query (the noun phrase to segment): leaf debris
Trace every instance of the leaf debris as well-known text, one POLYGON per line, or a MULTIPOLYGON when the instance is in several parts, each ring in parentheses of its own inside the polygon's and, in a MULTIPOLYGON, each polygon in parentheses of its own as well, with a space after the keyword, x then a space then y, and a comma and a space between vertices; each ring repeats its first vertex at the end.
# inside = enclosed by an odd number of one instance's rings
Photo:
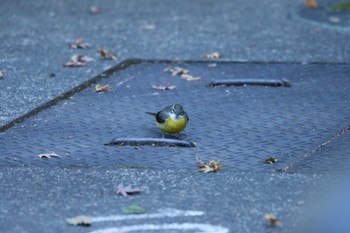
POLYGON ((282 226, 282 223, 280 219, 274 215, 270 213, 266 213, 264 216, 264 218, 270 225, 270 226, 274 227, 278 226, 282 226))
POLYGON ((305 0, 304 5, 308 8, 316 8, 318 5, 317 0, 305 0))
POLYGON ((4 78, 5 75, 3 71, 0 70, 0 79, 4 78))
POLYGON ((179 67, 168 67, 164 69, 165 72, 169 72, 174 76, 179 75, 186 74, 190 71, 187 69, 186 69, 179 67))
POLYGON ((71 225, 80 226, 91 226, 92 224, 92 218, 88 216, 82 215, 81 215, 74 217, 70 218, 66 218, 66 222, 71 225))
POLYGON ((168 90, 172 90, 176 88, 176 86, 172 85, 164 85, 166 86, 160 85, 152 85, 152 88, 156 90, 163 90, 161 91, 168 90))
POLYGON ((132 194, 136 194, 141 192, 142 190, 140 188, 136 187, 133 188, 131 185, 125 186, 124 187, 123 183, 120 183, 117 188, 116 193, 121 195, 125 197, 132 194))
POLYGON ((79 38, 74 41, 70 43, 70 48, 75 49, 83 49, 91 47, 91 45, 89 43, 85 42, 84 38, 79 38))
POLYGON ((187 81, 196 81, 201 79, 201 77, 195 77, 191 75, 187 74, 183 74, 182 73, 181 78, 187 81))
POLYGON ((99 48, 98 51, 103 58, 106 59, 111 59, 115 60, 117 59, 117 55, 114 53, 112 51, 101 48, 99 48))
POLYGON ((70 59, 70 61, 63 64, 63 67, 79 67, 84 66, 86 62, 94 61, 94 59, 88 56, 84 55, 73 55, 70 59))
POLYGON ((147 212, 147 210, 143 207, 137 204, 131 204, 131 205, 127 207, 122 209, 122 213, 127 214, 143 214, 147 212))
POLYGON ((222 165, 220 160, 216 161, 212 160, 207 164, 197 157, 196 158, 196 159, 198 163, 199 170, 197 170, 204 173, 215 172, 216 172, 222 169, 222 165))
POLYGON ((208 53, 203 55, 204 58, 211 59, 217 59, 222 57, 222 54, 218 52, 214 52, 212 53, 208 53))
POLYGON ((110 86, 108 85, 101 85, 97 84, 95 87, 94 93, 95 92, 105 92, 110 91, 110 86))
POLYGON ((278 160, 278 158, 270 156, 271 157, 269 157, 263 161, 265 162, 263 163, 269 164, 273 164, 277 162, 278 160))
POLYGON ((57 158, 58 157, 62 157, 60 155, 53 152, 52 153, 48 153, 40 154, 37 156, 42 159, 46 159, 56 157, 57 158))

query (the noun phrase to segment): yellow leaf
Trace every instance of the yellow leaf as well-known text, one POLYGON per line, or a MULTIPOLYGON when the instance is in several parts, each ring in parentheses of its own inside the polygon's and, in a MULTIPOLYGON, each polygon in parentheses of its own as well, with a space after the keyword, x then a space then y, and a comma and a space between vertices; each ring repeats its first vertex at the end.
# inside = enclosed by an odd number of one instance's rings
POLYGON ((110 86, 108 85, 101 85, 97 84, 95 87, 95 92, 105 92, 110 90, 110 86))

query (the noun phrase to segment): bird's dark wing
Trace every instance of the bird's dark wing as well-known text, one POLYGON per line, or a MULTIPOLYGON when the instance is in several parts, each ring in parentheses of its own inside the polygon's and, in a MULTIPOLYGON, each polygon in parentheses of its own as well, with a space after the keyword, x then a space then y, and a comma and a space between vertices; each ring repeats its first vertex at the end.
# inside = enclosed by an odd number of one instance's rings
POLYGON ((164 123, 169 116, 169 114, 171 111, 173 107, 173 105, 169 105, 171 106, 168 106, 163 109, 156 114, 156 119, 158 123, 164 123))

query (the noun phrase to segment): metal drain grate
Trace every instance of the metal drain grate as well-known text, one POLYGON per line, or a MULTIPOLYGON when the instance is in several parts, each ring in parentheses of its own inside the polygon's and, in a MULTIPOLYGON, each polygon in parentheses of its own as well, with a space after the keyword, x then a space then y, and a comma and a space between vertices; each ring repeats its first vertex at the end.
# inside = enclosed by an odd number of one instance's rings
POLYGON ((350 119, 349 94, 350 80, 347 76, 350 72, 350 67, 345 64, 310 64, 306 65, 290 63, 219 63, 214 67, 205 63, 186 63, 172 64, 164 62, 143 62, 118 71, 110 77, 97 82, 101 85, 108 84, 111 88, 110 92, 94 93, 94 86, 85 89, 0 134, 0 165, 80 166, 102 165, 125 166, 144 166, 158 168, 188 168, 195 169, 197 156, 205 160, 210 159, 221 160, 225 169, 253 170, 260 171, 281 168, 300 159, 304 155, 315 148, 348 124, 350 119), (153 118, 143 112, 156 111, 172 103, 181 103, 189 115, 190 121, 183 134, 187 140, 196 143, 196 147, 188 148, 178 147, 126 146, 120 147, 103 145, 115 138, 158 138, 163 136, 156 126, 153 118), (291 83, 291 87, 240 86, 220 87, 208 87, 212 79, 286 79, 291 83), (189 74, 202 79, 195 81, 187 81, 164 71, 167 66, 179 66, 189 70, 189 74), (54 151, 62 158, 40 159, 36 155, 54 151), (151 85, 176 85, 174 90, 161 91, 153 89, 151 85), (270 156, 277 157, 279 161, 273 165, 262 162, 270 156))

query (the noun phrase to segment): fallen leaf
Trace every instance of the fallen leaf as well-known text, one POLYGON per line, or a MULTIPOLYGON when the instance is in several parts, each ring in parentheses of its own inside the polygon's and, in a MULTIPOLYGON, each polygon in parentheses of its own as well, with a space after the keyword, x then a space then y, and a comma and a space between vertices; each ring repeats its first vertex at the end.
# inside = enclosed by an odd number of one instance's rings
POLYGON ((172 90, 176 88, 176 86, 172 85, 168 86, 156 85, 152 85, 152 88, 158 90, 172 90))
POLYGON ((163 70, 165 71, 168 72, 166 71, 172 72, 170 73, 174 76, 179 75, 186 74, 190 71, 187 69, 186 69, 179 67, 168 67, 165 69, 163 70))
POLYGON ((211 59, 217 59, 222 57, 222 53, 221 55, 219 52, 216 52, 212 53, 208 53, 203 55, 204 58, 211 59))
POLYGON ((97 84, 95 87, 94 93, 95 92, 105 92, 110 90, 110 86, 108 85, 101 85, 97 84))
POLYGON ((75 49, 80 49, 80 48, 82 49, 91 47, 91 45, 89 43, 85 42, 86 41, 82 38, 80 38, 74 41, 75 42, 70 43, 70 48, 75 49))
POLYGON ((0 79, 1 79, 5 76, 3 71, 0 70, 0 79))
POLYGON ((186 80, 187 81, 196 81, 201 79, 201 77, 195 77, 191 75, 187 74, 183 74, 182 73, 181 78, 186 80))
POLYGON ((104 59, 108 59, 109 58, 115 60, 117 59, 117 55, 115 54, 111 51, 101 48, 99 48, 98 51, 104 59))
POLYGON ((317 0, 305 0, 304 5, 309 8, 316 8, 318 4, 317 5, 317 0))
POLYGON ((92 14, 100 14, 102 11, 100 7, 95 6, 91 6, 89 9, 89 12, 92 14))
POLYGON ((147 212, 147 210, 143 207, 137 204, 132 204, 126 208, 124 208, 122 209, 122 213, 127 214, 143 214, 147 212))
POLYGON ((39 154, 38 157, 41 158, 46 158, 44 159, 48 158, 57 157, 61 157, 61 156, 53 152, 54 153, 49 153, 39 154))
POLYGON ((217 162, 213 160, 208 163, 208 164, 204 162, 197 157, 196 158, 196 159, 198 163, 199 170, 197 170, 204 173, 215 172, 216 172, 222 169, 222 165, 220 160, 217 161, 217 162))
POLYGON ((74 55, 71 57, 71 61, 76 62, 81 62, 85 63, 87 62, 94 61, 94 59, 88 56, 84 55, 74 55))
POLYGON ((134 189, 131 185, 125 186, 124 187, 123 183, 120 183, 117 188, 116 193, 124 196, 125 197, 131 194, 136 194, 141 192, 142 190, 140 188, 134 187, 134 189))
POLYGON ((264 215, 264 219, 270 224, 270 226, 276 227, 274 226, 282 226, 282 223, 280 219, 274 215, 269 213, 268 213, 264 215))
POLYGON ((66 218, 66 222, 71 225, 80 226, 91 226, 92 224, 92 218, 88 216, 83 215, 79 215, 81 216, 77 216, 72 218, 66 218))
POLYGON ((94 59, 88 56, 82 55, 73 55, 70 60, 70 61, 63 64, 64 67, 77 67, 84 66, 86 62, 89 62, 94 60, 94 59))
POLYGON ((270 157, 272 156, 269 157, 263 161, 265 162, 263 163, 269 164, 273 164, 277 162, 279 160, 275 157, 270 157))

